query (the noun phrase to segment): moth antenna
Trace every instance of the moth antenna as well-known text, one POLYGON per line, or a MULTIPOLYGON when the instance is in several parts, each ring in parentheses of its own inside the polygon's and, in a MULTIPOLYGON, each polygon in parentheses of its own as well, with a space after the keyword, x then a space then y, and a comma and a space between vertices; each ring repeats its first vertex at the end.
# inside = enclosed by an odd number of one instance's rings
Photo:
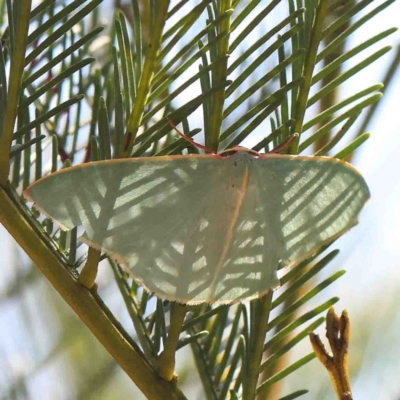
POLYGON ((294 133, 281 145, 268 152, 269 153, 279 153, 283 150, 288 147, 288 146, 295 138, 299 136, 299 134, 298 133, 294 133))
POLYGON ((215 151, 209 148, 194 141, 193 139, 179 131, 171 119, 167 118, 167 120, 170 126, 185 140, 190 143, 195 147, 206 151, 207 153, 215 155, 219 155, 215 151))

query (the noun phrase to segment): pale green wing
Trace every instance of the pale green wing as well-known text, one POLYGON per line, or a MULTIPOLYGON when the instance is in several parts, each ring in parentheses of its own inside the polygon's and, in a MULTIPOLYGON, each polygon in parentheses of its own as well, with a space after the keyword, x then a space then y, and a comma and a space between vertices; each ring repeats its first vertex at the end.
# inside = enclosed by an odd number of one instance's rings
POLYGON ((268 154, 257 159, 246 153, 238 153, 226 159, 224 163, 231 164, 229 171, 233 171, 240 165, 246 165, 248 176, 245 192, 230 245, 230 250, 222 268, 216 275, 216 287, 212 295, 220 301, 228 301, 236 296, 240 298, 254 297, 279 284, 275 274, 280 267, 292 267, 313 254, 357 223, 359 214, 369 197, 369 191, 364 179, 350 164, 335 159, 322 157, 305 157, 268 154))
POLYGON ((27 194, 38 204, 40 209, 67 229, 82 224, 86 230, 82 240, 95 247, 100 248, 130 268, 135 278, 149 290, 164 298, 190 304, 205 302, 229 302, 255 297, 278 285, 276 272, 280 263, 294 264, 354 224, 357 216, 368 194, 365 183, 355 170, 335 160, 279 156, 268 156, 259 160, 245 153, 222 159, 212 156, 183 156, 118 160, 92 163, 60 171, 45 178, 32 185, 27 194), (352 189, 361 200, 354 202, 352 193, 348 199, 342 192, 352 179, 360 184, 352 189))
POLYGON ((267 236, 281 242, 284 247, 284 252, 280 255, 283 266, 291 267, 317 251, 321 246, 330 242, 358 223, 358 215, 370 196, 369 190, 363 177, 356 169, 349 164, 339 160, 325 157, 314 157, 288 156, 268 154, 261 159, 255 164, 257 172, 254 184, 259 186, 266 215, 273 209, 273 216, 266 217, 265 220, 273 221, 271 228, 266 231, 267 236), (267 204, 274 200, 274 206, 267 204))
MULTIPOLYGON (((187 157, 165 157, 97 162, 62 170, 39 181, 30 187, 26 194, 37 204, 38 208, 58 222, 63 227, 69 229, 82 224, 86 230, 82 240, 95 247, 100 248, 130 268, 135 276, 146 288, 162 297, 187 303, 224 301, 228 302, 257 295, 260 290, 265 291, 278 283, 276 279, 263 280, 261 288, 259 278, 256 286, 246 287, 245 282, 232 272, 230 266, 234 265, 237 252, 231 244, 239 213, 242 219, 246 217, 242 201, 247 187, 242 185, 246 162, 233 166, 234 159, 221 159, 211 156, 191 156, 187 157)), ((267 250, 263 248, 259 260, 265 260, 267 250)), ((246 276, 252 273, 251 268, 239 274, 246 276)), ((257 274, 264 265, 260 261, 257 265, 257 274)), ((276 276, 269 270, 268 275, 276 276)), ((254 234, 250 230, 247 235, 254 234)))

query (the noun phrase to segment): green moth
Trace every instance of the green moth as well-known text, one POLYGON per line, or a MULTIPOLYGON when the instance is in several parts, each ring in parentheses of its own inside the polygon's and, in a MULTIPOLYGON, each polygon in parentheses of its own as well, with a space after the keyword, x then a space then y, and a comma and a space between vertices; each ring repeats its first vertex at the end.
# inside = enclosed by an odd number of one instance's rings
POLYGON ((83 242, 106 253, 129 269, 136 281, 161 298, 188 304, 209 303, 228 303, 257 297, 280 285, 276 274, 280 267, 292 267, 313 254, 356 224, 358 215, 369 197, 369 190, 363 177, 348 163, 332 158, 261 154, 237 147, 228 156, 216 155, 185 155, 108 160, 88 163, 64 169, 40 179, 25 191, 26 197, 36 203, 37 208, 67 230, 83 225, 85 232, 81 238, 83 242))

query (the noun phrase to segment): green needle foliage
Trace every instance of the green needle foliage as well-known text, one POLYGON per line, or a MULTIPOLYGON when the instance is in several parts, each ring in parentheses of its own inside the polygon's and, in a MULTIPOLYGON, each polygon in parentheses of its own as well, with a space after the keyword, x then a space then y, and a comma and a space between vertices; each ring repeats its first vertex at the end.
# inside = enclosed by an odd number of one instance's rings
MULTIPOLYGON (((175 353, 184 347, 191 350, 205 399, 296 399, 306 394, 307 390, 280 394, 280 384, 284 378, 315 358, 312 352, 290 362, 288 356, 293 347, 324 322, 324 314, 339 298, 328 298, 316 306, 312 300, 345 273, 341 270, 322 280, 317 276, 337 254, 338 250, 324 250, 282 276, 280 289, 252 302, 230 306, 184 306, 157 299, 131 280, 122 267, 96 250, 87 250, 77 241, 78 229, 66 235, 27 204, 21 194, 28 185, 51 171, 90 161, 129 157, 152 156, 198 151, 175 133, 167 120, 181 125, 184 133, 217 152, 245 142, 257 151, 268 151, 282 144, 294 133, 298 133, 286 152, 296 154, 313 149, 315 154, 348 159, 369 136, 365 131, 384 86, 370 81, 363 90, 339 101, 336 94, 354 76, 390 50, 388 46, 368 53, 369 48, 393 33, 395 28, 373 33, 363 41, 348 46, 348 38, 395 0, 377 1, 277 0, 133 1, 128 5, 115 4, 109 26, 101 27, 98 8, 103 0, 43 1, 33 7, 31 0, 4 1, 0 2, 1 41, 0 46, 0 220, 45 276, 148 398, 185 399, 175 374, 175 353), (83 264, 95 264, 106 259, 111 268, 115 283, 132 324, 122 325, 96 292, 84 289, 75 281, 83 264), (357 56, 358 62, 349 67, 347 63, 357 56)), ((9 386, 6 398, 10 398, 26 384, 9 386)), ((100 377, 112 372, 116 365, 108 360, 100 377)), ((399 57, 388 70, 384 83, 389 84, 399 57)))

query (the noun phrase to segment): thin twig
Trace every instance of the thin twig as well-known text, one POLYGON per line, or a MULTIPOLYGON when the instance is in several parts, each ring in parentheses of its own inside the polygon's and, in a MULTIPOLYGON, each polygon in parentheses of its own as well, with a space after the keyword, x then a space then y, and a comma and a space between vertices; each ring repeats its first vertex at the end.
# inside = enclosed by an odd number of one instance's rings
POLYGON ((318 335, 311 332, 309 334, 310 340, 314 351, 317 357, 327 370, 329 374, 335 390, 338 400, 352 400, 351 388, 348 370, 348 353, 350 330, 349 318, 346 310, 343 311, 341 316, 336 315, 332 306, 327 313, 326 329, 326 333, 332 352, 332 356, 328 353, 318 335))

